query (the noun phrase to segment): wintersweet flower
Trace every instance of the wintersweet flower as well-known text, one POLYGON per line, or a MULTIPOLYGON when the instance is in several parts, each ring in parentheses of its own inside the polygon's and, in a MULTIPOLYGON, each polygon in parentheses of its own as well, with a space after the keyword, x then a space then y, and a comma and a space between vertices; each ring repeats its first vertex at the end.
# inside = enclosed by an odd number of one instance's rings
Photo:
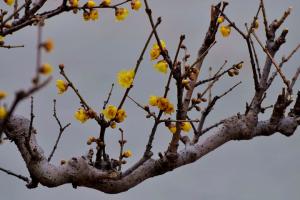
POLYGON ((219 18, 218 16, 217 22, 220 24, 224 22, 224 16, 220 16, 219 18))
POLYGON ((220 27, 220 32, 223 37, 228 37, 230 35, 231 31, 231 26, 229 25, 224 25, 220 27))
POLYGON ((40 73, 44 75, 49 75, 53 72, 53 68, 49 63, 46 63, 42 64, 42 65, 39 70, 40 73))
POLYGON ((169 131, 174 134, 176 133, 176 125, 172 124, 171 123, 168 127, 169 131))
POLYGON ((164 110, 165 114, 167 114, 171 115, 174 111, 174 105, 170 103, 169 103, 166 109, 164 110))
POLYGON ((168 69, 168 64, 165 60, 161 60, 157 62, 154 66, 155 69, 159 72, 166 74, 168 69))
POLYGON ((157 105, 159 109, 163 111, 167 109, 169 105, 169 100, 166 98, 160 97, 158 100, 158 105, 157 105))
POLYGON ((96 3, 92 0, 88 0, 86 4, 86 5, 88 8, 92 8, 96 6, 96 3))
POLYGON ((79 7, 79 0, 69 0, 69 2, 72 7, 77 7, 75 8, 79 7))
POLYGON ((89 118, 89 116, 87 112, 82 108, 79 108, 75 113, 74 115, 75 119, 76 119, 82 123, 86 122, 89 118))
POLYGON ((5 107, 4 106, 0 106, 0 120, 4 119, 7 115, 7 111, 5 107))
POLYGON ((117 77, 119 85, 125 89, 130 88, 132 84, 134 79, 135 74, 134 70, 130 69, 132 70, 123 70, 119 71, 119 74, 118 72, 117 77))
POLYGON ((10 6, 14 3, 14 0, 4 0, 5 3, 10 6))
POLYGON ((116 114, 115 119, 116 122, 120 123, 124 121, 127 116, 125 110, 123 109, 119 109, 116 114))
POLYGON ((128 16, 129 12, 127 8, 117 8, 115 12, 116 21, 123 21, 128 16))
POLYGON ((61 94, 65 92, 66 90, 67 92, 68 87, 68 83, 66 81, 59 79, 57 80, 56 81, 56 86, 58 90, 58 94, 61 94))
POLYGON ((85 21, 89 21, 91 18, 90 13, 86 11, 84 11, 83 14, 83 18, 85 21))
MULTIPOLYGON (((156 45, 155 43, 150 51, 150 56, 151 60, 156 60, 160 55, 161 51, 158 44, 156 42, 156 45)), ((161 45, 164 50, 166 50, 166 44, 164 40, 160 40, 161 45)))
POLYGON ((99 15, 98 10, 94 9, 92 9, 89 14, 89 18, 94 21, 98 19, 99 17, 99 15))
POLYGON ((126 158, 128 158, 132 156, 132 151, 131 150, 127 150, 123 152, 122 156, 126 158))
POLYGON ((181 125, 181 129, 185 132, 189 132, 192 127, 190 122, 183 122, 181 125))
POLYGON ((52 51, 54 47, 54 43, 52 39, 48 39, 42 44, 44 45, 42 45, 46 52, 48 52, 48 53, 52 51))
POLYGON ((131 3, 131 7, 132 9, 137 11, 141 8, 142 4, 140 0, 132 0, 131 3))
POLYGON ((111 0, 103 0, 101 4, 105 6, 109 6, 111 4, 111 0))
POLYGON ((102 112, 102 113, 107 121, 108 120, 114 119, 117 113, 117 107, 116 107, 112 105, 108 105, 102 112))
POLYGON ((149 99, 149 105, 153 106, 157 106, 158 104, 158 97, 156 96, 150 96, 149 99))
POLYGON ((5 91, 1 90, 0 91, 0 100, 4 99, 7 95, 7 93, 5 91))

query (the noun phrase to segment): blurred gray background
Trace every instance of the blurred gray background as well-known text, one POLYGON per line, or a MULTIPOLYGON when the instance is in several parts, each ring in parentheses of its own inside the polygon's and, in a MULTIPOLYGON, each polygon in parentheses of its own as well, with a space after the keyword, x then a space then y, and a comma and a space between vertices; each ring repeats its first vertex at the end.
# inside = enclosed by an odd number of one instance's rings
MULTIPOLYGON (((287 138, 279 134, 268 137, 256 138, 250 141, 229 142, 195 163, 182 167, 164 175, 150 179, 124 193, 114 195, 110 195, 88 188, 73 189, 70 184, 51 189, 41 186, 29 191, 21 181, 3 173, 0 174, 0 200, 30 199, 34 200, 69 199, 100 199, 123 200, 140 199, 150 200, 157 199, 192 199, 213 200, 217 199, 234 200, 270 199, 274 200, 289 199, 300 199, 300 146, 299 128, 292 137, 287 138)), ((43 31, 43 38, 52 38, 55 42, 55 49, 51 54, 43 54, 42 60, 56 66, 61 63, 65 64, 67 73, 93 108, 100 111, 109 90, 111 83, 115 81, 116 74, 119 70, 133 67, 151 29, 143 9, 138 12, 130 11, 129 17, 123 22, 115 22, 113 10, 100 10, 100 20, 96 22, 84 22, 80 14, 66 13, 46 21, 46 25, 43 31)), ((60 119, 66 123, 71 122, 72 126, 66 130, 52 162, 58 164, 61 160, 84 154, 90 147, 86 145, 86 137, 99 134, 96 122, 90 121, 82 125, 73 119, 73 114, 80 104, 74 94, 70 91, 63 95, 57 95, 54 80, 48 87, 35 95, 35 117, 34 125, 38 131, 37 139, 48 156, 58 133, 58 127, 52 115, 53 98, 57 98, 57 108, 60 119)), ((161 38, 166 40, 169 51, 173 58, 180 34, 186 34, 185 44, 192 56, 191 62, 195 59, 196 53, 205 35, 208 26, 210 14, 210 5, 217 2, 209 0, 153 0, 149 2, 155 17, 162 16, 163 22, 158 28, 161 38)), ((215 70, 227 59, 229 66, 242 60, 246 62, 240 76, 233 78, 224 78, 213 90, 213 94, 219 94, 240 80, 244 83, 219 102, 206 123, 207 126, 219 120, 245 110, 245 104, 253 94, 252 77, 245 43, 234 30, 228 40, 217 35, 217 43, 205 61, 201 78, 206 77, 209 65, 215 70)), ((12 102, 14 91, 23 88, 28 88, 35 69, 36 49, 36 27, 28 27, 6 38, 7 44, 24 44, 25 48, 7 50, 0 48, 0 88, 11 93, 6 102, 12 102)), ((153 122, 145 118, 145 113, 127 99, 125 106, 129 116, 121 126, 124 130, 128 142, 125 148, 131 148, 134 154, 125 168, 139 159, 142 154, 153 122)), ((280 16, 289 6, 293 6, 293 12, 282 28, 289 28, 287 42, 281 49, 276 58, 280 59, 282 55, 286 55, 300 42, 299 35, 300 2, 296 0, 265 0, 268 18, 273 19, 280 16)), ((146 104, 149 95, 162 95, 167 76, 157 73, 153 68, 147 52, 130 95, 142 104, 146 104)), ((231 0, 226 12, 239 27, 244 27, 244 22, 250 22, 258 7, 260 0, 231 0)), ((22 160, 14 145, 7 142, 0 146, 0 166, 4 167, 25 175, 28 173, 22 160)), ((172 134, 163 126, 158 131, 154 146, 154 154, 165 150, 172 134)), ((119 131, 110 131, 107 135, 108 151, 112 157, 117 157, 119 150, 118 141, 119 131)), ((266 106, 273 104, 282 86, 282 81, 277 78, 264 104, 266 106)), ((300 63, 299 53, 297 53, 284 69, 287 76, 291 77, 300 63)), ((16 112, 29 117, 30 102, 28 100, 20 104, 16 112)), ((118 104, 124 91, 116 84, 111 103, 118 104)), ((54 8, 60 1, 54 0, 48 3, 47 8, 54 8)), ((259 49, 260 64, 264 62, 264 53, 259 49)), ((53 75, 55 79, 60 78, 57 67, 53 75)), ((170 98, 174 101, 176 92, 173 87, 170 98)), ((271 113, 267 112, 261 119, 267 119, 271 113)), ((1 8, 8 8, 1 0, 1 8)), ((296 82, 296 89, 300 88, 300 82, 296 82)), ((264 35, 259 31, 260 38, 264 40, 264 35)))

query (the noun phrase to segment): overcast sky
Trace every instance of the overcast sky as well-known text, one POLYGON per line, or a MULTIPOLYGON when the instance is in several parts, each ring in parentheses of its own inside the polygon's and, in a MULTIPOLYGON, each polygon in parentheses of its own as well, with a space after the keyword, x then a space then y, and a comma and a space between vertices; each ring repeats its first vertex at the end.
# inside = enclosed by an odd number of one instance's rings
MULTIPOLYGON (((88 188, 73 189, 70 184, 50 189, 42 186, 28 191, 23 182, 0 172, 0 199, 20 200, 18 199, 46 200, 66 198, 75 200, 92 199, 130 200, 142 198, 146 200, 161 199, 180 199, 235 200, 270 199, 274 200, 291 199, 299 199, 300 193, 300 159, 300 138, 298 129, 293 137, 287 138, 279 134, 268 137, 256 138, 250 141, 230 142, 207 155, 197 162, 161 176, 150 179, 124 193, 114 195, 110 195, 88 188)), ((110 87, 120 69, 128 69, 133 67, 151 29, 146 15, 143 10, 136 12, 130 11, 129 17, 123 22, 115 22, 113 10, 100 10, 100 20, 96 22, 84 22, 80 14, 66 13, 46 21, 46 25, 43 30, 43 38, 52 38, 55 42, 55 50, 50 54, 43 54, 42 60, 56 66, 60 63, 65 63, 67 73, 93 108, 100 111, 110 87)), ((86 137, 99 134, 97 124, 91 121, 82 125, 73 119, 73 113, 80 105, 74 94, 70 91, 63 95, 57 95, 54 80, 48 87, 35 95, 35 117, 34 125, 38 131, 38 141, 48 156, 58 133, 58 127, 52 116, 53 98, 57 99, 58 116, 66 123, 71 121, 72 125, 64 134, 52 162, 58 164, 61 160, 84 154, 90 147, 86 145, 86 137)), ((158 30, 161 37, 166 41, 169 52, 173 58, 180 34, 186 34, 185 44, 191 54, 191 62, 195 59, 197 51, 205 35, 209 23, 210 5, 217 2, 209 0, 149 0, 155 17, 162 16, 163 21, 158 30)), ((253 90, 249 60, 245 43, 234 30, 227 40, 217 35, 217 42, 204 62, 202 79, 210 66, 215 70, 227 59, 229 66, 242 60, 246 63, 239 77, 226 78, 213 89, 213 94, 219 94, 242 79, 243 84, 219 102, 206 123, 207 126, 219 120, 245 110, 245 105, 253 94, 253 90)), ((10 92, 8 103, 13 99, 13 92, 21 88, 28 88, 35 69, 36 49, 36 27, 28 27, 6 38, 8 44, 24 44, 25 48, 9 50, 0 48, 0 88, 10 92)), ((128 100, 124 105, 129 117, 121 126, 125 131, 125 136, 128 141, 125 148, 130 148, 134 154, 125 168, 139 159, 143 152, 153 122, 145 118, 145 113, 128 100)), ((290 5, 294 9, 283 28, 290 28, 286 43, 275 58, 278 60, 296 46, 300 41, 299 36, 300 2, 296 0, 265 0, 269 20, 280 16, 290 5)), ((152 66, 147 51, 133 89, 130 95, 140 103, 145 104, 149 95, 162 95, 167 76, 157 73, 152 66)), ((245 23, 251 20, 257 9, 260 0, 230 0, 226 13, 239 26, 243 28, 245 23)), ((7 143, 0 146, 0 166, 4 167, 25 175, 29 174, 14 144, 7 143)), ((154 144, 154 154, 165 151, 171 136, 167 129, 162 126, 158 131, 154 144)), ((112 157, 117 157, 119 150, 118 141, 120 133, 111 131, 107 135, 108 151, 112 157)), ((263 106, 267 106, 274 103, 277 94, 281 91, 282 82, 277 78, 263 106)), ((300 63, 299 52, 286 66, 284 71, 290 78, 300 63)), ((16 114, 29 116, 30 101, 24 101, 17 109, 16 114)), ((112 96, 112 104, 118 104, 124 91, 117 85, 112 96)), ((49 1, 47 7, 54 7, 60 0, 49 1)), ((264 62, 264 53, 259 49, 260 64, 264 62)), ((172 89, 170 98, 174 101, 176 92, 172 89)), ((55 79, 60 77, 56 67, 54 74, 55 79)), ((267 112, 261 119, 267 119, 271 113, 267 112)), ((7 8, 1 0, 0 7, 7 8)), ((294 88, 300 89, 299 81, 294 88)), ((264 35, 260 33, 260 38, 264 39, 264 35)))

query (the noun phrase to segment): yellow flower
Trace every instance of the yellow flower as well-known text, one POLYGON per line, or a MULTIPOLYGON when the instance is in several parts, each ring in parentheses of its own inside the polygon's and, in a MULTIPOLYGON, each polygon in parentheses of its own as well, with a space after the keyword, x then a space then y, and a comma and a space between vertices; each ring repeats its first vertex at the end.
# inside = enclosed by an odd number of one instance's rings
POLYGON ((5 37, 1 35, 0 36, 0 45, 3 45, 4 43, 4 41, 5 37))
POLYGON ((158 97, 156 96, 150 96, 149 99, 149 105, 153 106, 157 106, 158 104, 158 97))
MULTIPOLYGON (((156 42, 156 45, 155 43, 150 51, 150 56, 151 60, 156 60, 160 55, 161 51, 158 44, 156 42)), ((160 42, 162 46, 162 47, 165 51, 166 47, 166 44, 164 40, 160 40, 160 42)))
POLYGON ((168 63, 164 60, 160 60, 162 61, 158 61, 154 66, 156 70, 162 73, 166 74, 168 69, 168 63))
POLYGON ((125 89, 131 87, 132 84, 134 79, 135 74, 134 70, 130 69, 132 70, 123 70, 119 71, 119 74, 118 72, 117 77, 119 85, 125 89))
POLYGON ((109 6, 111 2, 111 0, 103 0, 102 3, 102 5, 107 6, 109 6))
POLYGON ((163 111, 167 109, 169 105, 169 100, 166 98, 165 98, 162 97, 158 98, 158 104, 157 105, 159 109, 163 111))
POLYGON ((131 3, 131 7, 132 9, 137 11, 141 8, 142 4, 140 0, 132 0, 131 3))
POLYGON ((70 5, 73 7, 79 7, 79 0, 69 0, 70 5))
POLYGON ((157 59, 160 55, 160 49, 154 49, 152 48, 150 52, 150 56, 151 60, 153 60, 157 59))
POLYGON ((85 21, 89 21, 91 18, 90 13, 85 11, 83 13, 83 18, 85 21))
POLYGON ((176 132, 176 125, 172 124, 168 126, 168 130, 169 129, 171 133, 175 134, 176 132))
POLYGON ((129 12, 127 8, 117 8, 115 12, 116 21, 122 21, 128 16, 129 12))
POLYGON ((4 106, 0 106, 0 120, 4 119, 7 115, 7 111, 5 107, 4 106))
POLYGON ((14 0, 4 0, 5 3, 10 6, 14 3, 14 0))
POLYGON ((90 19, 95 21, 96 20, 99 18, 98 10, 94 9, 92 9, 89 14, 89 17, 90 19))
POLYGON ((190 122, 183 122, 181 125, 181 129, 185 132, 189 132, 192 127, 190 122))
POLYGON ((223 37, 228 37, 230 35, 231 31, 231 26, 229 25, 224 26, 226 25, 224 25, 220 27, 220 32, 223 37))
POLYGON ((102 111, 103 114, 106 119, 109 120, 114 119, 117 113, 117 107, 116 107, 112 105, 108 105, 105 110, 102 111))
POLYGON ((7 95, 7 93, 5 91, 1 90, 0 91, 0 100, 4 99, 7 95))
POLYGON ((122 156, 126 158, 128 158, 132 156, 132 154, 131 150, 127 150, 123 152, 122 156))
POLYGON ((169 103, 166 109, 164 110, 165 114, 172 114, 174 111, 174 105, 170 103, 169 103))
POLYGON ((89 116, 87 112, 82 108, 79 108, 75 113, 74 115, 75 119, 76 119, 82 123, 86 122, 89 118, 89 116))
POLYGON ((259 21, 256 19, 254 23, 254 28, 257 29, 259 28, 259 21))
POLYGON ((49 63, 46 63, 42 64, 42 65, 39 70, 40 73, 44 75, 49 75, 53 72, 53 68, 49 63))
POLYGON ((58 90, 58 94, 61 94, 65 92, 66 90, 67 92, 68 87, 68 83, 66 81, 58 79, 57 81, 56 79, 56 86, 58 90))
POLYGON ((114 129, 115 129, 117 125, 116 122, 111 122, 110 125, 111 128, 114 129))
POLYGON ((88 0, 86 4, 86 5, 88 8, 92 8, 96 6, 96 3, 92 0, 88 0))
POLYGON ((224 22, 224 16, 220 16, 219 18, 218 16, 217 22, 220 24, 224 22))
POLYGON ((119 109, 116 114, 115 119, 116 122, 120 123, 124 121, 127 116, 125 110, 123 109, 119 109))
POLYGON ((43 46, 46 52, 51 52, 52 51, 54 47, 54 43, 52 39, 48 39, 43 43, 42 47, 43 46))

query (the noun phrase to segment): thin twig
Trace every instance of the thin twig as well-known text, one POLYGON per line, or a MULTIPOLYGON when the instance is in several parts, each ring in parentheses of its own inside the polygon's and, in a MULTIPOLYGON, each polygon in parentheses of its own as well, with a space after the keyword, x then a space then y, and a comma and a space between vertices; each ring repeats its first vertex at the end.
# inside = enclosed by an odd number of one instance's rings
POLYGON ((53 103, 54 103, 53 106, 53 116, 58 124, 59 126, 59 134, 52 150, 48 158, 48 162, 50 162, 55 152, 55 150, 56 150, 61 137, 65 129, 71 125, 71 123, 69 123, 63 127, 57 115, 56 108, 56 101, 54 98, 53 103))
POLYGON ((114 83, 112 83, 111 88, 108 95, 107 99, 104 101, 103 110, 104 110, 109 102, 110 98, 111 97, 114 86, 114 83))
POLYGON ((28 180, 30 179, 22 175, 17 174, 9 170, 3 169, 5 168, 0 167, 0 171, 2 171, 8 174, 18 178, 26 182, 27 183, 31 182, 28 180))

